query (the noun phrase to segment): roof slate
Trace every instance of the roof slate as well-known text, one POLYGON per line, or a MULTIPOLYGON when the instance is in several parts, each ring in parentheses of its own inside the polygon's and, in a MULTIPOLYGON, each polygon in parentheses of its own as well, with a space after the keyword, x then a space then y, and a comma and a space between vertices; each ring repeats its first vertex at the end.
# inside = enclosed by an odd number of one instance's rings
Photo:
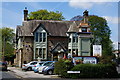
POLYGON ((75 21, 70 25, 70 26, 67 32, 79 32, 79 29, 75 21))
MULTIPOLYGON (((54 36, 66 36, 66 32, 68 31, 68 28, 70 32, 71 31, 73 30, 69 29, 69 27, 73 25, 74 26, 81 24, 80 23, 80 21, 75 21, 73 24, 73 21, 60 21, 46 20, 32 20, 28 21, 24 21, 22 25, 22 26, 16 28, 20 28, 18 30, 18 32, 21 31, 21 36, 33 36, 33 32, 35 31, 37 27, 39 27, 40 24, 42 24, 44 28, 45 26, 45 28, 49 34, 49 35, 54 36)), ((78 29, 77 27, 72 29, 74 30, 73 31, 75 31, 79 30, 78 29)))

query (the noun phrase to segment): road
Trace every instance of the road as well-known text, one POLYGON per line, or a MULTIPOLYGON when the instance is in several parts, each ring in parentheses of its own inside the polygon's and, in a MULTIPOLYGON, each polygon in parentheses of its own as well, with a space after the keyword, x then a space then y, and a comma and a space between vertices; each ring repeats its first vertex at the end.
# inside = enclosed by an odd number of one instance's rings
POLYGON ((13 72, 7 71, 3 71, 1 72, 0 72, 2 76, 1 75, 2 79, 0 80, 22 80, 20 77, 16 76, 13 72))

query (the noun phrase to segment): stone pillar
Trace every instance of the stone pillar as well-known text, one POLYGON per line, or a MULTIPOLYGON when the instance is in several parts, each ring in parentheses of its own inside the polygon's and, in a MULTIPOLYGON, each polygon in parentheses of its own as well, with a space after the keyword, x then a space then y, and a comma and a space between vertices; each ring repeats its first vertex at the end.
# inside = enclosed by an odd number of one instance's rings
POLYGON ((73 52, 72 54, 73 50, 73 34, 71 34, 71 56, 73 56, 73 52))
POLYGON ((21 62, 22 64, 21 60, 22 62, 21 58, 22 54, 21 56, 22 53, 20 49, 19 58, 19 67, 21 67, 21 62))

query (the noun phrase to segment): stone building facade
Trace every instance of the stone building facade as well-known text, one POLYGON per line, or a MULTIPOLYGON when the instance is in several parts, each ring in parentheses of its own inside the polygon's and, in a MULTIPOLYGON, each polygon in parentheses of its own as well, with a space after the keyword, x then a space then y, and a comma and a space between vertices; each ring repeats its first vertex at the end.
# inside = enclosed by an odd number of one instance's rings
POLYGON ((25 9, 24 12, 24 21, 22 22, 22 26, 17 26, 16 33, 16 57, 15 62, 17 66, 21 67, 23 63, 27 63, 31 61, 40 59, 41 60, 57 60, 66 56, 70 53, 72 57, 73 56, 91 56, 90 51, 90 38, 92 38, 90 30, 90 27, 87 22, 88 12, 85 11, 84 14, 84 21, 62 21, 44 20, 28 20, 27 18, 28 10, 25 9))

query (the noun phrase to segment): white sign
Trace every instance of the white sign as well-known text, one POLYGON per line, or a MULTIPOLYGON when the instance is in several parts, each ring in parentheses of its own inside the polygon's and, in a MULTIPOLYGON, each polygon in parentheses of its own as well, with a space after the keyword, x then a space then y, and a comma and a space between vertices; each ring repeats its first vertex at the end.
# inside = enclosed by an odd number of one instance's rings
POLYGON ((102 56, 102 46, 100 45, 93 45, 93 56, 102 56))
POLYGON ((94 57, 84 57, 83 59, 83 63, 86 64, 86 63, 97 64, 97 59, 94 57))
POLYGON ((67 71, 67 73, 80 73, 80 71, 67 71))

